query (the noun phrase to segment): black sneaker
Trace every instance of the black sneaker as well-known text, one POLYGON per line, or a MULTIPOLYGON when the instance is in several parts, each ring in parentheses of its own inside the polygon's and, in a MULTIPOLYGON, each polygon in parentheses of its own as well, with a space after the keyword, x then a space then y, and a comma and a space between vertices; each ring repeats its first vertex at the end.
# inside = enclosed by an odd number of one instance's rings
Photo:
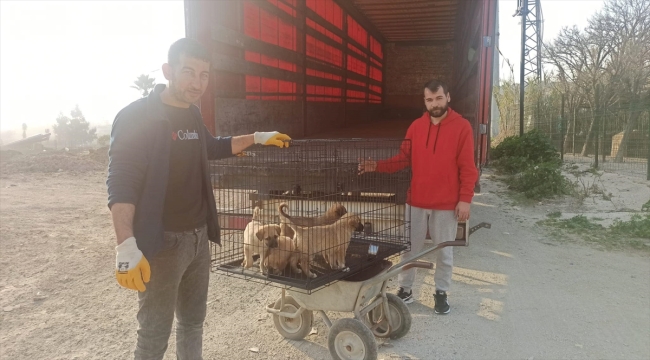
POLYGON ((407 292, 402 288, 400 286, 397 296, 406 304, 412 303, 414 301, 412 295, 412 291, 407 292))
POLYGON ((447 295, 446 292, 437 290, 434 296, 435 303, 434 310, 436 314, 448 314, 450 311, 450 307, 447 299, 447 295))

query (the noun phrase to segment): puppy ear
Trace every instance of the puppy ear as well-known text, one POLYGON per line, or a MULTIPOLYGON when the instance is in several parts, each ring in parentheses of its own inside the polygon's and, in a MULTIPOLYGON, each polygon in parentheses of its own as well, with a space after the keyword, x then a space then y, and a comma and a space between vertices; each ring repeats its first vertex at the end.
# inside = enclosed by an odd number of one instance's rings
POLYGON ((256 232, 255 235, 259 241, 262 241, 264 238, 266 228, 262 228, 256 232))

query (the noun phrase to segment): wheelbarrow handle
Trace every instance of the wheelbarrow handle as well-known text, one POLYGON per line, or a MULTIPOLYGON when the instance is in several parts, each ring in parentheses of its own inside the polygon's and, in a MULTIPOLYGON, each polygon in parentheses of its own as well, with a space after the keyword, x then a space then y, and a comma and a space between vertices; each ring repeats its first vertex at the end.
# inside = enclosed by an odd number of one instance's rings
POLYGON ((417 263, 416 259, 417 260, 430 253, 441 249, 448 246, 465 246, 466 242, 464 241, 446 241, 448 242, 443 242, 434 247, 429 247, 412 257, 411 259, 403 261, 393 266, 389 269, 387 273, 392 277, 397 273, 407 269, 415 267, 424 267, 422 266, 411 266, 407 268, 410 264, 417 263))
POLYGON ((410 263, 409 263, 402 267, 402 271, 405 271, 412 268, 416 268, 433 269, 433 263, 429 262, 421 261, 415 261, 410 263))

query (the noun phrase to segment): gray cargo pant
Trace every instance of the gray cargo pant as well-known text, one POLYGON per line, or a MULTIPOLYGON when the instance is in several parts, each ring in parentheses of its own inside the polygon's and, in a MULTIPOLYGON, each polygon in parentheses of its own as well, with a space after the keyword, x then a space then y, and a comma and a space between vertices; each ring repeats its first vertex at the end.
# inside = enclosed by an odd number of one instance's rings
MULTIPOLYGON (((457 220, 454 210, 430 210, 406 205, 406 213, 405 217, 410 223, 411 247, 410 251, 401 256, 403 260, 407 260, 423 250, 426 234, 428 229, 432 240, 435 246, 442 242, 455 240, 457 229, 457 220)), ((446 247, 436 252, 436 268, 434 278, 436 290, 448 291, 452 280, 453 260, 453 247, 446 247)), ((403 288, 407 292, 411 290, 415 279, 416 269, 415 268, 402 272, 398 276, 398 285, 403 288)))
POLYGON ((146 291, 138 293, 139 301, 137 340, 135 360, 157 360, 162 359, 167 348, 175 313, 176 315, 176 354, 178 360, 202 360, 202 343, 203 325, 206 313, 206 306, 209 279, 210 261, 209 242, 207 234, 207 226, 183 232, 164 232, 164 248, 150 260, 151 274, 150 282, 146 284, 146 291))

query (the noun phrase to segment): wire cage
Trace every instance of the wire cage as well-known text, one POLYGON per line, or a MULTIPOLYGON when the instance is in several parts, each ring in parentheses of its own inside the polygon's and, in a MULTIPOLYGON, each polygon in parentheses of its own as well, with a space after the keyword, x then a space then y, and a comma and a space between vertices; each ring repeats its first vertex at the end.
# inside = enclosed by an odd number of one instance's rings
POLYGON ((360 159, 389 159, 411 146, 409 141, 388 139, 384 140, 345 139, 341 140, 292 140, 289 147, 281 149, 273 146, 254 146, 240 156, 211 162, 211 174, 221 229, 221 246, 212 244, 212 269, 218 273, 310 293, 328 284, 356 273, 384 259, 410 250, 409 226, 404 213, 407 193, 410 182, 410 170, 407 163, 396 167, 403 169, 392 173, 369 172, 360 175, 358 169, 360 159))

